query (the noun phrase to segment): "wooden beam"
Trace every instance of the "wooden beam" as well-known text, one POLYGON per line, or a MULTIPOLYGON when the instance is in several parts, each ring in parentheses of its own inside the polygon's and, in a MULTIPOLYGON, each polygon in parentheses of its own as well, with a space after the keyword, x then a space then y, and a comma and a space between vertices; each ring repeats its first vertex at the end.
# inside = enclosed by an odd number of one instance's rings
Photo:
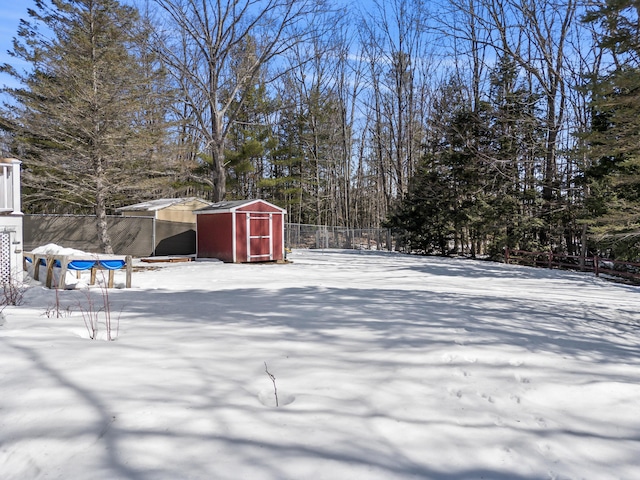
POLYGON ((131 288, 132 274, 132 256, 128 255, 125 260, 126 264, 126 279, 125 288, 131 288))
POLYGON ((68 263, 69 261, 68 256, 62 256, 59 261, 60 261, 61 266, 60 271, 60 277, 58 285, 59 290, 60 289, 64 289, 65 287, 66 279, 66 275, 68 267, 68 263))
POLYGON ((46 266, 47 270, 46 279, 46 284, 47 288, 52 288, 53 282, 53 277, 54 257, 52 256, 47 256, 46 259, 46 266))
POLYGON ((33 276, 34 280, 39 281, 40 267, 40 261, 43 257, 39 255, 34 255, 33 260, 34 267, 33 276))

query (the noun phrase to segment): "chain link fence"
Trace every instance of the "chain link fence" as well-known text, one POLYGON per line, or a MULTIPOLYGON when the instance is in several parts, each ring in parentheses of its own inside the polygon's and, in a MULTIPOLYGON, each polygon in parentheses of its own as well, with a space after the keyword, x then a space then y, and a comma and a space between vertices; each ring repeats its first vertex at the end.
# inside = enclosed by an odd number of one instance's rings
POLYGON ((285 244, 286 248, 339 249, 376 250, 384 250, 393 251, 395 244, 390 229, 379 228, 359 229, 344 227, 286 223, 285 228, 285 244))

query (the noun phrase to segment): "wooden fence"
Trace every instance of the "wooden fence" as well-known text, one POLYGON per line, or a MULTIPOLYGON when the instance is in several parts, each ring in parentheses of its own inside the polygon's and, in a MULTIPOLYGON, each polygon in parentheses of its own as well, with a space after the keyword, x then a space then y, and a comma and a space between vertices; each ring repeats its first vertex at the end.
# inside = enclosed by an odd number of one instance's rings
POLYGON ((601 258, 597 256, 590 257, 573 255, 561 254, 550 252, 531 252, 520 250, 515 250, 505 249, 505 263, 513 263, 537 267, 567 269, 589 272, 593 272, 596 276, 605 275, 613 277, 626 279, 640 284, 640 263, 613 260, 601 258))

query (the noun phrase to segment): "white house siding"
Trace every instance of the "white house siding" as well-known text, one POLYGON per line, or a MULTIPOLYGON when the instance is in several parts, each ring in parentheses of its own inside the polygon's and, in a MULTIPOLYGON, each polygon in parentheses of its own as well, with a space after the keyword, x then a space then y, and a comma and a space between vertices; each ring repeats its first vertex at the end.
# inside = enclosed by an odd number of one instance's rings
POLYGON ((23 227, 23 215, 21 211, 20 186, 20 161, 15 159, 0 159, 0 282, 5 282, 22 277, 23 227))

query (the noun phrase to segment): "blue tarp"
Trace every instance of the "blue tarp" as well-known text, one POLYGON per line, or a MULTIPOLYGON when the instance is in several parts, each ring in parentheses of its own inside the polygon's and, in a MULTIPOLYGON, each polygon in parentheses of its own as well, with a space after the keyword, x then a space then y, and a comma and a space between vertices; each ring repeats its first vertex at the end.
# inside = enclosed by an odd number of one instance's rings
POLYGON ((124 260, 99 260, 99 263, 100 267, 110 270, 116 270, 120 269, 124 267, 126 263, 124 260))
MULTIPOLYGON (((77 271, 87 270, 93 268, 96 264, 96 260, 73 260, 67 264, 67 269, 77 271)), ((99 267, 108 270, 117 270, 123 268, 127 263, 123 260, 98 260, 97 262, 99 267)), ((54 266, 61 269, 61 263, 58 259, 54 261, 54 266)), ((40 265, 46 266, 46 260, 42 258, 40 260, 40 265)), ((27 262, 32 262, 32 260, 27 257, 27 262)))

